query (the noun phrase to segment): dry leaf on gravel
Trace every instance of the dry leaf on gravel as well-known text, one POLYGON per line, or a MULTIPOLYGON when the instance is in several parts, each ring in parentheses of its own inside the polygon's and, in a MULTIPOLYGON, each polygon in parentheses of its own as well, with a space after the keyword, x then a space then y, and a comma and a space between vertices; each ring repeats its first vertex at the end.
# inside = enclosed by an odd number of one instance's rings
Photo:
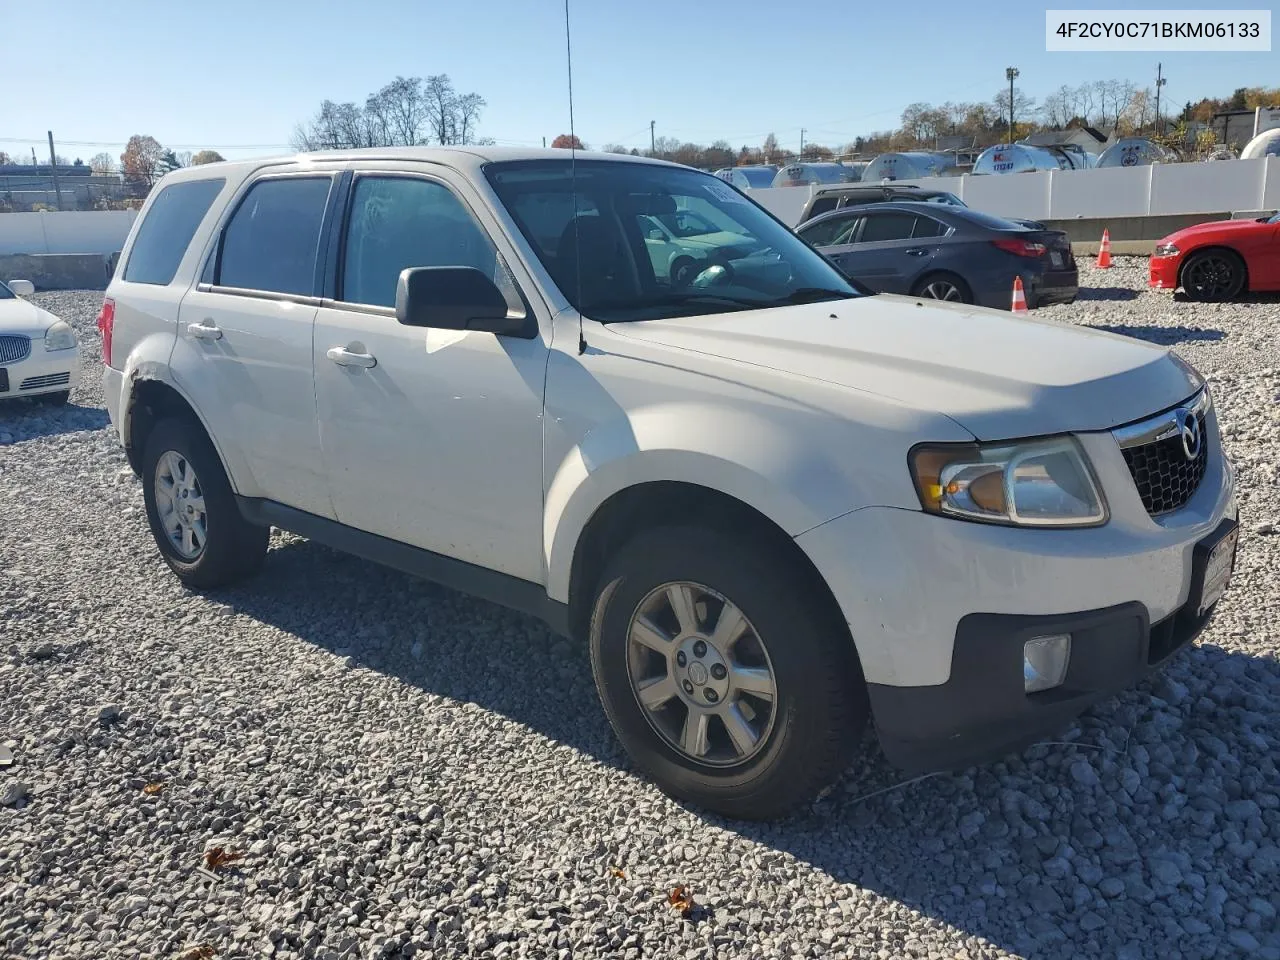
POLYGON ((611 866, 609 869, 610 875, 615 878, 623 880, 627 879, 627 874, 622 868, 615 866, 611 866))
POLYGON ((211 960, 217 955, 217 950, 211 945, 203 944, 191 948, 179 955, 178 960, 211 960))
POLYGON ((157 795, 164 790, 167 784, 163 782, 147 783, 142 789, 142 791, 145 795, 152 796, 157 795))
POLYGON ((205 863, 209 869, 216 870, 229 865, 244 858, 245 854, 231 850, 227 850, 218 845, 207 850, 204 855, 205 863))
POLYGON ((674 887, 668 896, 668 902, 672 909, 679 911, 684 919, 689 919, 696 906, 692 892, 687 886, 680 884, 674 887))

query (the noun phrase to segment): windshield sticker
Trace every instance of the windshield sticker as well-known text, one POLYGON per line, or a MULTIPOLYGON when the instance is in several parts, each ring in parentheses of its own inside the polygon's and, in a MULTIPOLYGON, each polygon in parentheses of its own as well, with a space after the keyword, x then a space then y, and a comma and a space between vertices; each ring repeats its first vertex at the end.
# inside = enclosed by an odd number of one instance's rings
POLYGON ((726 184, 715 182, 703 184, 707 192, 720 201, 728 203, 747 203, 746 199, 726 184))

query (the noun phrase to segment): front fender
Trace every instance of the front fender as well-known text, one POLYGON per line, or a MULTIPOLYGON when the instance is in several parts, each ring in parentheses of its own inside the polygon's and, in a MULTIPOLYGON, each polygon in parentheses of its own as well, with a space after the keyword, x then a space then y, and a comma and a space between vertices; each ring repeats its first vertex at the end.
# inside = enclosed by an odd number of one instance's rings
POLYGON ((651 406, 628 416, 619 411, 615 418, 595 425, 552 469, 545 502, 543 538, 549 597, 567 603, 573 558, 581 532, 601 505, 623 489, 650 482, 671 481, 692 483, 731 496, 765 516, 793 537, 853 508, 864 493, 849 483, 848 474, 828 450, 805 435, 720 404, 669 403, 651 406))

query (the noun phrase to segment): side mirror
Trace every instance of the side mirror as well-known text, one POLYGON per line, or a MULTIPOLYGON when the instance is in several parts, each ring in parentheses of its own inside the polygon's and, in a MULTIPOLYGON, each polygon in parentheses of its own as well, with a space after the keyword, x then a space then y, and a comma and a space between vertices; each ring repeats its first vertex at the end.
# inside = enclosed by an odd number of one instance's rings
POLYGON ((653 228, 648 231, 647 239, 651 240, 660 241, 664 239, 662 231, 656 228, 653 228))
POLYGON ((23 279, 15 279, 6 282, 6 284, 15 295, 24 297, 33 295, 36 289, 31 281, 23 279))
POLYGON ((516 333, 522 330, 526 321, 521 317, 509 317, 507 302, 495 283, 487 275, 473 267, 449 266, 408 268, 402 271, 398 279, 395 310, 398 321, 404 325, 442 329, 491 332, 496 334, 516 333))

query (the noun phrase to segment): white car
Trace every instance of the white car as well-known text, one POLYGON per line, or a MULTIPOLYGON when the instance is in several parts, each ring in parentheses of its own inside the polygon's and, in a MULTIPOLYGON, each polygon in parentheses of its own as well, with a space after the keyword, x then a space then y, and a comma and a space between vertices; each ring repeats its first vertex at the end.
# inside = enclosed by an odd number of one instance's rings
POLYGON ((680 209, 670 213, 643 216, 639 223, 645 234, 645 242, 656 279, 660 281, 668 278, 674 286, 684 286, 712 262, 740 259, 758 250, 753 238, 718 226, 696 210, 680 209))
POLYGON ((157 185, 133 227, 103 304, 104 385, 109 414, 143 486, 148 519, 163 559, 187 585, 212 588, 250 575, 264 563, 271 524, 535 615, 587 644, 602 704, 630 756, 668 792, 731 816, 772 818, 811 798, 845 768, 869 718, 889 759, 909 770, 939 769, 999 756, 1060 728, 1096 701, 1134 683, 1194 640, 1228 586, 1237 532, 1233 477, 1205 381, 1167 349, 1109 334, 972 307, 866 293, 741 193, 709 174, 655 161, 480 147, 339 152, 180 169, 157 185), (697 202, 769 255, 713 262, 682 286, 656 272, 645 247, 646 218, 697 202))
POLYGON ((72 327, 54 315, 23 299, 34 292, 34 286, 27 280, 0 281, 0 400, 39 396, 47 402, 59 405, 66 403, 79 378, 79 353, 77 337, 72 327))

